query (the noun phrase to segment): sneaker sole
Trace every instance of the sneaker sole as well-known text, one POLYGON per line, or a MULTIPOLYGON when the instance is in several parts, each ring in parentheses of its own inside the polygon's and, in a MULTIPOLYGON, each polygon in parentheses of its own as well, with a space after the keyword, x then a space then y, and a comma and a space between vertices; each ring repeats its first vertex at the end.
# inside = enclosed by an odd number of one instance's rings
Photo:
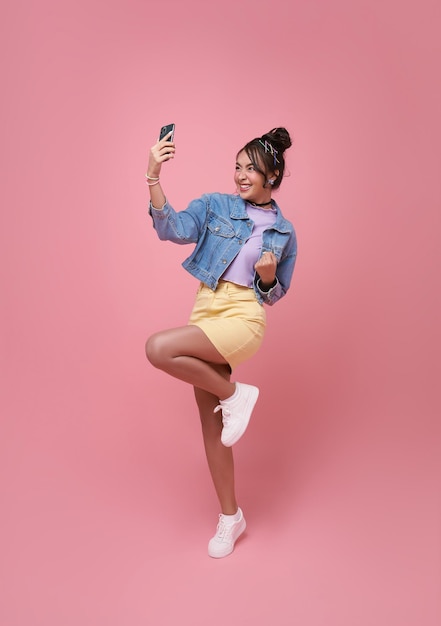
POLYGON ((258 398, 259 394, 259 388, 250 386, 249 395, 247 404, 245 408, 245 418, 242 423, 242 427, 240 431, 236 433, 232 439, 224 440, 222 431, 221 435, 221 439, 222 443, 225 447, 230 447, 234 445, 241 438, 245 432, 248 426, 253 410, 258 398))

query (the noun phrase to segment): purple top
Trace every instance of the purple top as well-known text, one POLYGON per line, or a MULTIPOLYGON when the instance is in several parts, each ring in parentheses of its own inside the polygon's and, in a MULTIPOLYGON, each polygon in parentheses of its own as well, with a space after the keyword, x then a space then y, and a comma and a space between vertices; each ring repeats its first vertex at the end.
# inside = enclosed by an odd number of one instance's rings
POLYGON ((223 274, 220 279, 232 282, 236 284, 248 287, 252 287, 255 273, 254 266, 261 254, 262 242, 262 232, 274 224, 276 220, 276 208, 266 209, 252 206, 248 202, 246 207, 249 218, 254 222, 252 233, 233 261, 223 274))

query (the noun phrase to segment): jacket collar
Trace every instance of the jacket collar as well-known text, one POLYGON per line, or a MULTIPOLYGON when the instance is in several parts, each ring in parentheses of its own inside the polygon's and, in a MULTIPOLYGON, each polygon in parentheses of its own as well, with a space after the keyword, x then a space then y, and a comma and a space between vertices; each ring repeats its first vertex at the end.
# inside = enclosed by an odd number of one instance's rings
MULTIPOLYGON (((233 219, 248 219, 248 215, 246 209, 246 202, 238 195, 233 197, 233 201, 232 206, 230 210, 230 217, 233 219)), ((272 200, 273 205, 277 212, 276 220, 272 228, 282 233, 291 233, 291 228, 289 222, 284 218, 280 209, 276 202, 272 200)))

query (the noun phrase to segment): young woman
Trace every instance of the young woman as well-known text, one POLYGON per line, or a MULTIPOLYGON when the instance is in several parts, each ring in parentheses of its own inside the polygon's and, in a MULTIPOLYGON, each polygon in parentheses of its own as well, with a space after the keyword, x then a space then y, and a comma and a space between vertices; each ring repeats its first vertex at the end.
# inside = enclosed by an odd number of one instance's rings
POLYGON ((207 460, 221 509, 216 533, 207 546, 210 557, 221 558, 233 552, 235 542, 246 528, 245 518, 236 501, 232 447, 245 432, 259 393, 256 386, 230 381, 230 375, 235 366, 252 356, 261 345, 266 323, 264 304, 272 305, 284 295, 290 286, 297 250, 295 230, 272 198, 272 192, 281 185, 285 168, 284 151, 292 145, 289 133, 285 128, 277 128, 249 142, 237 153, 234 179, 238 195, 212 193, 192 201, 184 211, 176 212, 168 202, 160 183, 160 174, 163 163, 175 157, 175 144, 170 140, 170 134, 151 147, 146 178, 150 193, 149 211, 159 238, 181 244, 196 244, 192 253, 182 264, 200 282, 194 307, 187 325, 156 333, 146 342, 146 354, 152 365, 193 386, 200 416, 207 460))

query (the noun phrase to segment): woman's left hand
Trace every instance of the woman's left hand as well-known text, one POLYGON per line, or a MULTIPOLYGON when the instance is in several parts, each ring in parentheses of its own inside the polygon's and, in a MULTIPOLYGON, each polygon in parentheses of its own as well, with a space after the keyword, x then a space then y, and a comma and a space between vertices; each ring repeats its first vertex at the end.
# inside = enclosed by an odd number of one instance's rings
POLYGON ((277 261, 275 256, 272 252, 268 251, 264 252, 260 259, 255 264, 254 268, 258 274, 262 283, 269 285, 273 283, 276 277, 277 261))

